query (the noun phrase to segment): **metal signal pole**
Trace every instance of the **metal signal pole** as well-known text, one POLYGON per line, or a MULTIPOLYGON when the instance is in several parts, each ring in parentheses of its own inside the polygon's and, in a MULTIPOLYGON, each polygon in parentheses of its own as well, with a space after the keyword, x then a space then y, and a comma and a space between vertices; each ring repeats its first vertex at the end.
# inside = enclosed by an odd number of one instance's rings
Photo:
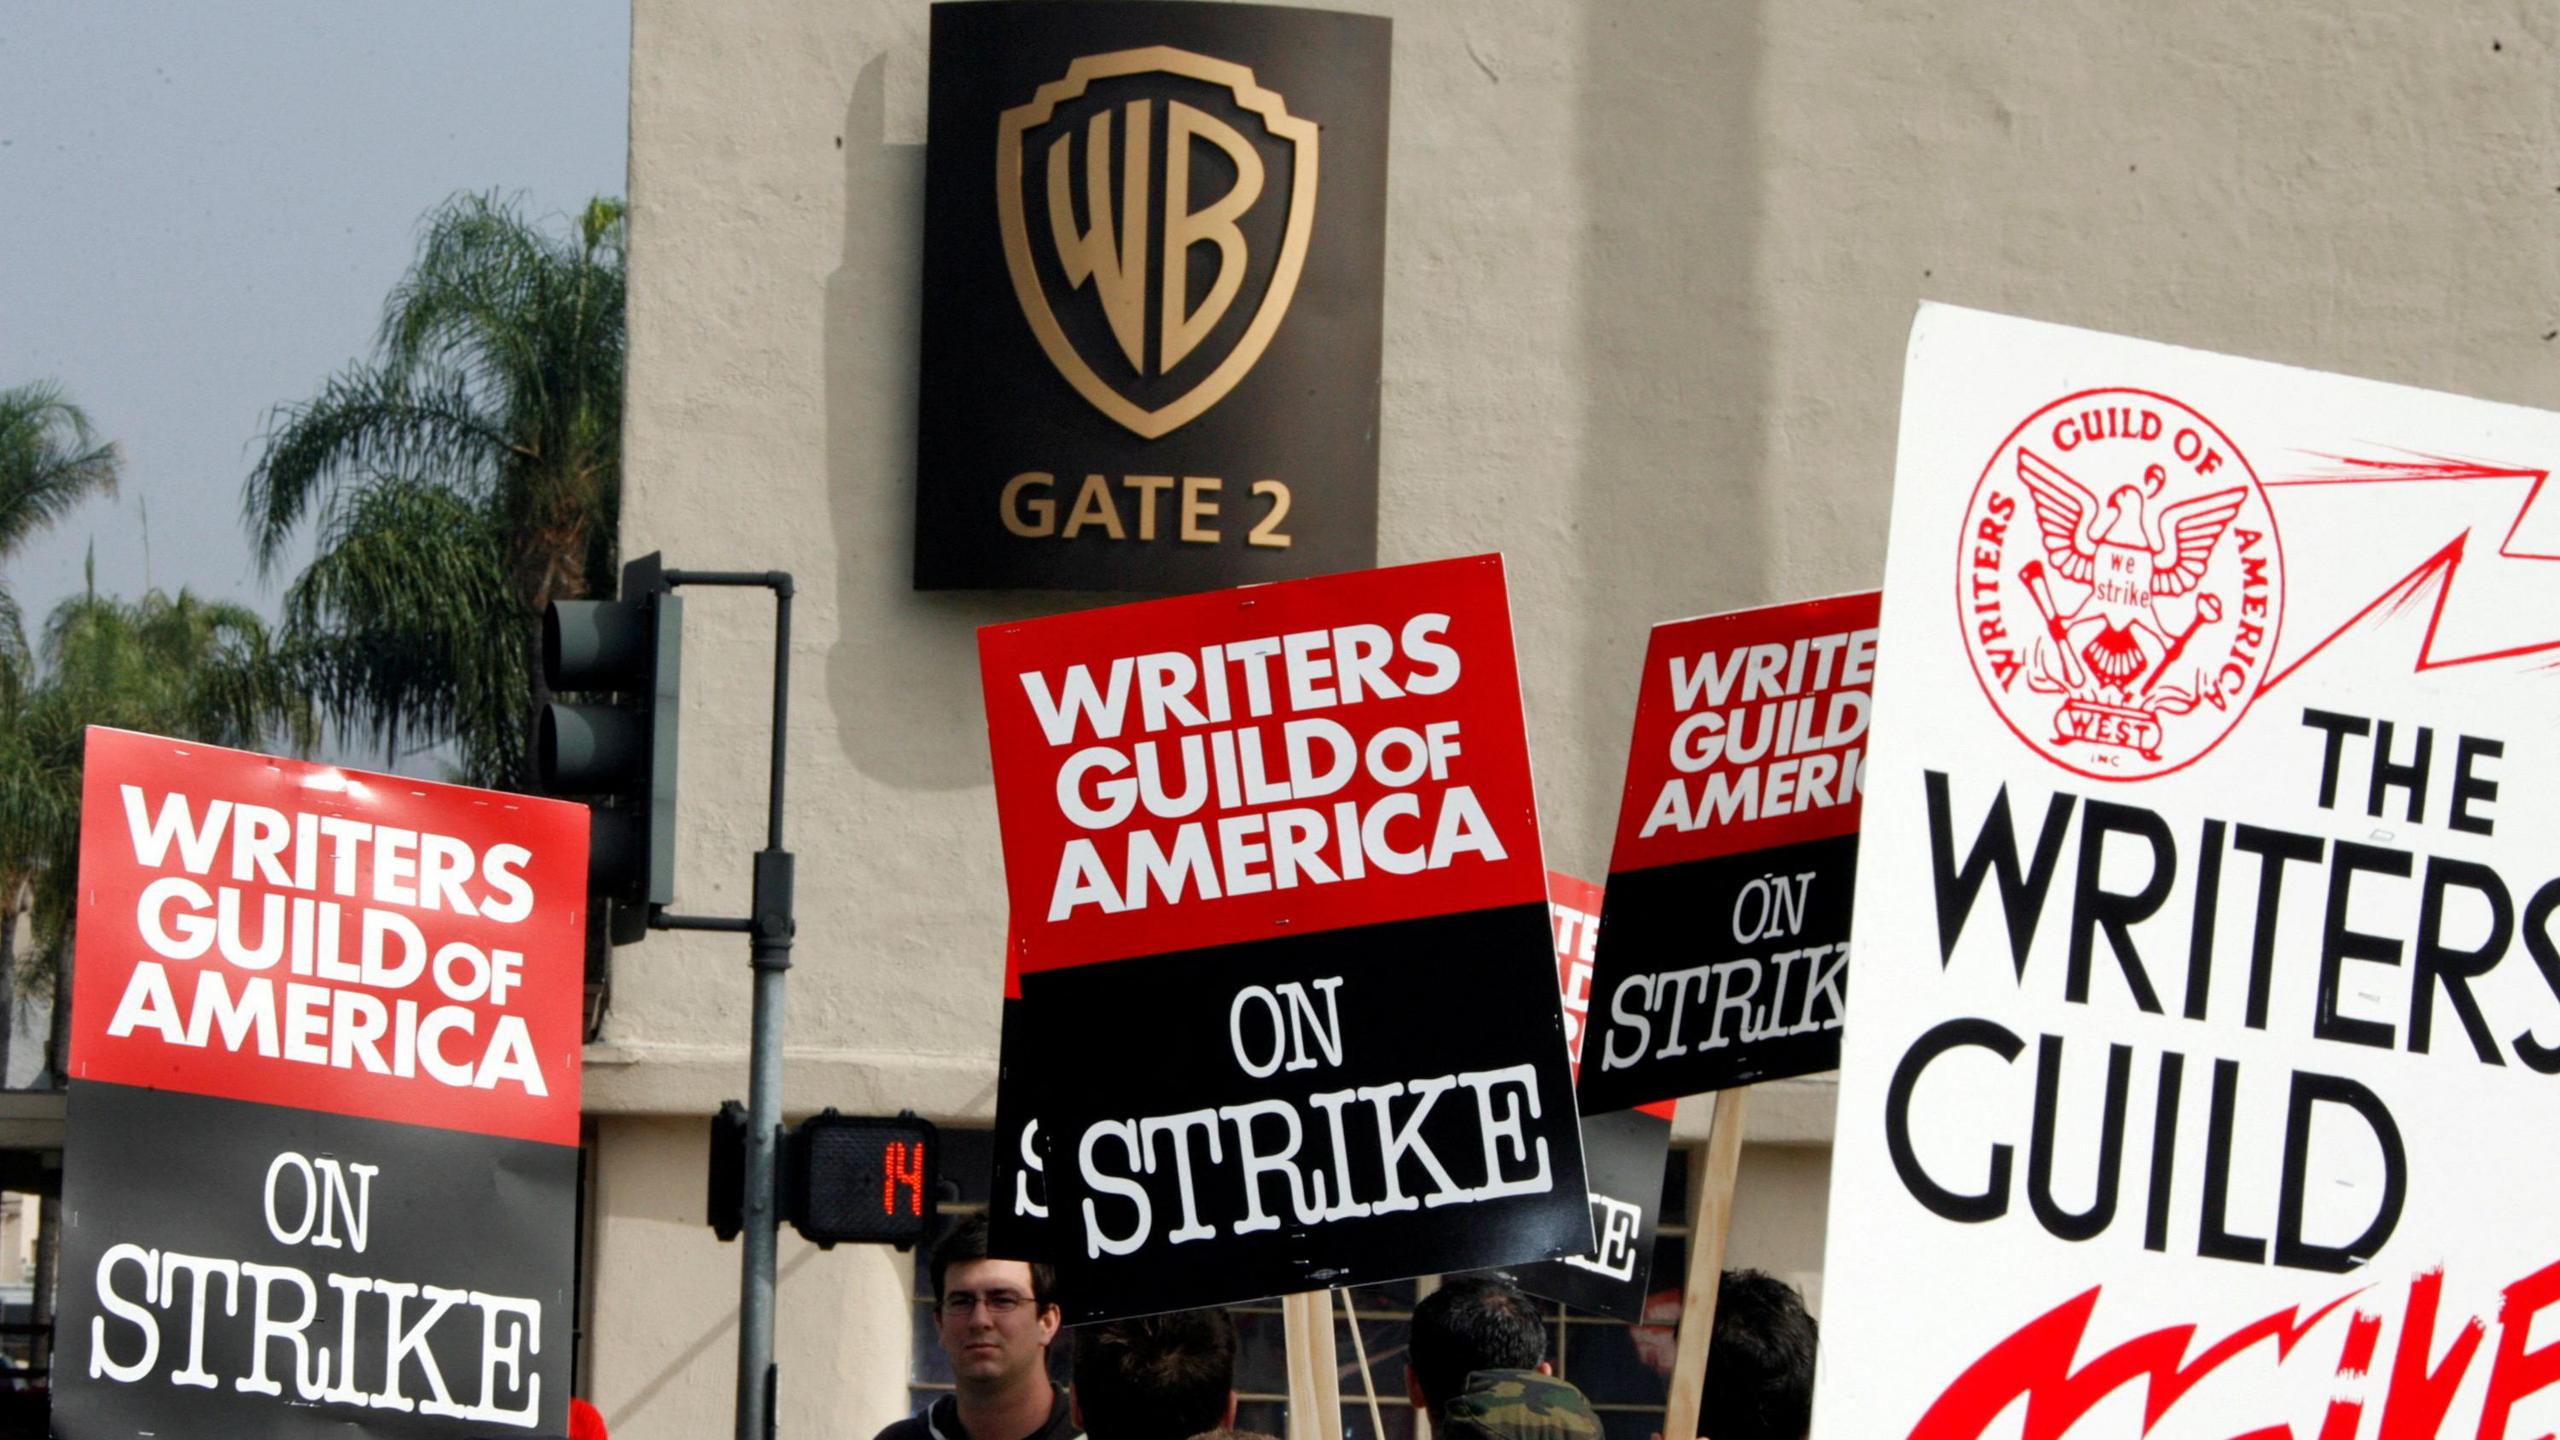
POLYGON ((776 597, 767 845, 754 856, 750 916, 743 918, 656 913, 649 918, 652 929, 722 931, 749 935, 753 986, 750 1080, 742 1202, 742 1261, 735 1440, 771 1440, 775 1433, 776 1368, 774 1353, 778 1211, 777 1159, 781 1129, 785 982, 794 935, 793 856, 784 846, 785 745, 793 581, 787 572, 717 572, 665 570, 664 584, 768 588, 776 597))

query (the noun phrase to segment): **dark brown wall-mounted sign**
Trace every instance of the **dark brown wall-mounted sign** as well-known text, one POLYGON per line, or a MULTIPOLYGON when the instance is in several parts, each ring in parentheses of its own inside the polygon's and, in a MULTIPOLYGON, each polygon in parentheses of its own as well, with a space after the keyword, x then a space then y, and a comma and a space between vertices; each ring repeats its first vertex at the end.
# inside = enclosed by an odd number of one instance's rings
POLYGON ((1119 0, 979 0, 933 6, 915 564, 917 588, 1048 588, 1183 591, 1360 569, 1374 564, 1390 22, 1380 18, 1266 6, 1119 0))

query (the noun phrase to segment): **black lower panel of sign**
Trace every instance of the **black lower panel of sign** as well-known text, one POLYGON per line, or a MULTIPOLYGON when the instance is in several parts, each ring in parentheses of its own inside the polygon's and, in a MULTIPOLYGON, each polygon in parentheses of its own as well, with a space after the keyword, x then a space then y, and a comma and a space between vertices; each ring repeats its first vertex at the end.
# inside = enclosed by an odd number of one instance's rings
POLYGON ((1032 1085, 1017 1081, 1016 1068, 1031 1065, 1024 1000, 1009 997, 1003 1002, 999 1079, 988 1212, 990 1253, 1014 1257, 1044 1257, 1053 1249, 1042 1173, 1024 1162, 1025 1143, 1037 1143, 1036 1129, 1027 1142, 1025 1133, 1034 1113, 1032 1085))
POLYGON ((1053 1252, 1069 1323, 1583 1253, 1592 1247, 1580 1143, 1563 1043, 1547 909, 1538 903, 1026 975, 1022 986, 1036 1064, 1008 1082, 1031 1084, 1045 1145, 1053 1252))
POLYGON ((52 1433, 70 1440, 140 1437, 272 1437, 281 1440, 564 1434, 570 1369, 577 1148, 94 1082, 71 1086, 52 1433))
POLYGON ((1633 1323, 1642 1320, 1647 1296, 1672 1124, 1667 1118, 1632 1110, 1584 1117, 1582 1126, 1593 1226, 1597 1240, 1594 1252, 1578 1257, 1514 1267, 1510 1273, 1531 1294, 1633 1323))
POLYGON ((1857 840, 1853 834, 1705 860, 1612 874, 1606 887, 1583 1057, 1580 1102, 1587 1113, 1604 1113, 1661 1100, 1837 1068, 1840 1050, 1838 1001, 1844 996, 1857 840))

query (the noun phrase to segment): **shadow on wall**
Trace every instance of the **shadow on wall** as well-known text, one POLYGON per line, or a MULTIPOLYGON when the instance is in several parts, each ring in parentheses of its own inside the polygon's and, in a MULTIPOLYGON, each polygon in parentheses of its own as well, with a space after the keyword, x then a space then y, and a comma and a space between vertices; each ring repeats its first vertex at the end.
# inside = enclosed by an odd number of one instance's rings
POLYGON ((915 592, 912 584, 925 147, 886 141, 886 55, 866 63, 856 79, 843 128, 846 206, 843 262, 827 283, 823 324, 829 519, 838 556, 840 635, 828 657, 826 683, 832 712, 850 719, 834 732, 847 757, 866 778, 904 790, 938 791, 985 785, 990 773, 976 663, 975 630, 984 624, 1100 604, 1115 598, 1015 592, 915 592))
POLYGON ((1756 282, 1765 215, 1758 108, 1764 33, 1761 3, 1697 5, 1691 0, 1622 0, 1588 7, 1579 156, 1584 222, 1579 279, 1585 436, 1574 518, 1582 574, 1616 579, 1591 585, 1574 734, 1605 739, 1582 747, 1588 773, 1570 778, 1581 794, 1605 799, 1593 834, 1612 828, 1647 628, 1659 621, 1785 598, 1768 594, 1775 546, 1770 488, 1788 478, 1766 474, 1772 342, 1756 282))

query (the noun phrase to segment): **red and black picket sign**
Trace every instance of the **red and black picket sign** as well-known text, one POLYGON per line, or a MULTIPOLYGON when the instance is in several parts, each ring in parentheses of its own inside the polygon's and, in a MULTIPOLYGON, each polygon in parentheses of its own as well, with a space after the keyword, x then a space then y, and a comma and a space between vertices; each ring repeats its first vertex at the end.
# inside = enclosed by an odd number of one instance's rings
POLYGON ((1583 1252, 1592 1247, 1507 601, 1499 557, 1478 557, 1175 599, 983 629, 981 653, 1021 998, 999 1108, 1038 1121, 1051 1250, 1072 1322, 1583 1252))
POLYGON ((1648 645, 1600 932, 1580 1103, 1591 1113, 1836 1067, 1849 955, 1850 916, 1879 594, 1865 592, 1657 625, 1648 645))
POLYGON ((999 1046, 999 1074, 988 1216, 990 1253, 1005 1256, 1046 1259, 1055 1248, 1049 1221, 1044 1159, 1038 1151, 1042 1142, 1030 1098, 1036 1082, 1030 1071, 1030 1023, 1020 991, 1019 977, 1010 960, 1018 948, 1008 936, 999 1046))
MULTIPOLYGON (((1676 1102, 1658 1102, 1630 1110, 1584 1115, 1582 1131, 1595 1248, 1585 1254, 1514 1268, 1514 1279, 1532 1294, 1633 1323, 1643 1320, 1676 1102)), ((1570 1054, 1579 1078, 1603 896, 1601 887, 1561 873, 1549 874, 1551 918, 1570 1054)))
POLYGON ((59 1436, 450 1437, 563 1430, 568 1400, 587 823, 581 807, 93 728, 86 761, 53 1422, 59 1436))

